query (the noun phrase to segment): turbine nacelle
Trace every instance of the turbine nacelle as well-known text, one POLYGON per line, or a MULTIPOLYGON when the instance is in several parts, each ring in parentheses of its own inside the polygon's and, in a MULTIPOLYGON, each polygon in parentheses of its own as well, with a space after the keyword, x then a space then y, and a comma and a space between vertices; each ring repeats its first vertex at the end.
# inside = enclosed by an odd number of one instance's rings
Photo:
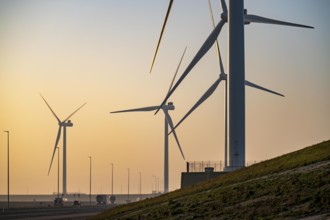
MULTIPOLYGON (((244 20, 244 24, 247 25, 251 23, 252 22, 250 22, 245 19, 244 20)), ((247 14, 247 9, 244 9, 244 18, 247 14)))
MULTIPOLYGON (((228 21, 228 12, 222 12, 220 17, 222 18, 220 19, 227 23, 228 21)), ((244 17, 247 15, 247 9, 244 9, 244 17)), ((250 22, 245 20, 244 18, 244 25, 245 24, 250 24, 250 22)))
POLYGON ((164 109, 167 110, 175 110, 175 105, 174 107, 173 102, 168 102, 168 104, 164 106, 164 109))
POLYGON ((59 125, 60 126, 68 127, 72 127, 73 126, 73 122, 72 124, 71 120, 67 120, 69 121, 60 122, 59 125))
POLYGON ((227 74, 224 73, 220 73, 219 78, 222 80, 227 80, 227 74))

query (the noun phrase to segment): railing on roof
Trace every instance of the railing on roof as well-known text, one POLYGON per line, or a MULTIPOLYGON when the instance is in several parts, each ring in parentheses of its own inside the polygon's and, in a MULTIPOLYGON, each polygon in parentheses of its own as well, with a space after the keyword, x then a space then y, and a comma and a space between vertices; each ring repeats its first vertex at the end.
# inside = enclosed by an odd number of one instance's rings
MULTIPOLYGON (((187 162, 187 172, 205 172, 205 168, 211 167, 214 168, 214 172, 222 172, 225 170, 225 166, 223 161, 191 161, 187 162)), ((256 161, 246 161, 245 164, 245 166, 250 166, 258 162, 256 161)), ((232 167, 230 168, 234 170, 232 167)))

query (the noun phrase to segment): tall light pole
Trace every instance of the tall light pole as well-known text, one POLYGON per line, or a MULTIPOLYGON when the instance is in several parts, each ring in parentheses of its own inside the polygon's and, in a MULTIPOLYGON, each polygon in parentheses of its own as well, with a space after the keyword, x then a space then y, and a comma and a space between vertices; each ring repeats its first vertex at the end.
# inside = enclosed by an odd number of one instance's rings
POLYGON ((9 203, 10 187, 10 183, 9 179, 10 181, 9 165, 9 131, 3 131, 7 133, 7 199, 8 207, 9 209, 9 205, 10 201, 9 203))
POLYGON ((60 156, 59 147, 57 147, 58 153, 58 178, 57 176, 58 181, 57 185, 58 191, 58 199, 59 197, 59 182, 60 168, 60 156))
POLYGON ((156 189, 157 185, 156 180, 157 182, 156 177, 157 176, 153 175, 151 176, 155 178, 155 193, 157 189, 157 187, 156 189))
POLYGON ((158 194, 160 190, 159 189, 159 177, 157 177, 157 192, 158 194))
POLYGON ((129 181, 130 173, 130 169, 128 167, 128 198, 127 202, 129 203, 129 181))
POLYGON ((142 187, 141 182, 141 172, 139 172, 139 174, 140 180, 139 178, 140 182, 139 189, 140 196, 140 200, 142 200, 141 193, 141 185, 142 187))
POLYGON ((91 195, 92 181, 92 177, 91 179, 92 173, 92 158, 93 157, 89 156, 90 162, 90 206, 91 204, 91 195))
POLYGON ((112 181, 111 188, 111 195, 113 195, 113 163, 111 163, 112 169, 112 176, 111 183, 112 181))

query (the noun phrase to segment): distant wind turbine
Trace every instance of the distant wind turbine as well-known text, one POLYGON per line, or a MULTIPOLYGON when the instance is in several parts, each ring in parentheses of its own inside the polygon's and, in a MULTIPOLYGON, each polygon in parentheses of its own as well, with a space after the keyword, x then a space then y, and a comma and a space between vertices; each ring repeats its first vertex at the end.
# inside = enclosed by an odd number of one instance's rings
POLYGON ((50 106, 44 97, 40 94, 41 97, 44 101, 56 119, 57 119, 59 127, 57 135, 53 152, 51 160, 49 169, 48 174, 50 173, 54 157, 55 154, 57 149, 57 146, 59 142, 61 136, 62 126, 63 128, 63 184, 62 188, 64 196, 66 193, 67 195, 66 184, 66 128, 68 127, 72 127, 73 125, 73 123, 69 119, 79 110, 88 103, 85 103, 82 105, 76 110, 68 116, 65 120, 61 121, 50 106))
MULTIPOLYGON (((225 116, 224 127, 225 132, 224 137, 224 150, 225 148, 224 156, 225 154, 224 161, 224 166, 227 167, 228 161, 227 157, 228 153, 228 146, 227 142, 228 132, 227 133, 228 125, 228 121, 227 117, 228 117, 227 111, 228 107, 227 108, 228 103, 227 98, 227 74, 225 73, 222 60, 218 40, 215 41, 215 46, 220 68, 220 73, 219 77, 203 95, 189 111, 184 116, 175 126, 174 129, 175 129, 200 105, 207 99, 211 96, 218 86, 223 79, 225 82, 224 91, 225 103, 224 101, 225 106, 224 107, 225 111, 224 116, 225 116)), ((253 83, 246 80, 245 81, 245 85, 254 88, 271 93, 277 95, 284 97, 285 96, 281 94, 265 88, 253 83)), ((214 20, 211 3, 210 0, 208 0, 211 18, 212 23, 213 27, 213 29, 215 25, 214 20)), ((168 134, 171 134, 172 130, 171 132, 168 134)))
MULTIPOLYGON (((163 111, 165 116, 165 121, 164 142, 164 193, 168 192, 169 188, 169 166, 168 145, 168 132, 169 134, 168 126, 170 126, 170 129, 173 130, 173 134, 180 151, 183 158, 184 160, 185 158, 183 152, 176 133, 173 129, 174 127, 172 119, 169 114, 168 110, 174 110, 175 108, 172 102, 168 102, 168 104, 160 107, 163 111)), ((136 112, 140 112, 153 111, 159 108, 160 106, 151 106, 147 107, 133 109, 116 111, 114 111, 109 113, 115 113, 136 112)), ((183 58, 186 51, 186 49, 185 49, 178 66, 171 83, 169 88, 169 92, 171 89, 173 84, 180 66, 183 58)))

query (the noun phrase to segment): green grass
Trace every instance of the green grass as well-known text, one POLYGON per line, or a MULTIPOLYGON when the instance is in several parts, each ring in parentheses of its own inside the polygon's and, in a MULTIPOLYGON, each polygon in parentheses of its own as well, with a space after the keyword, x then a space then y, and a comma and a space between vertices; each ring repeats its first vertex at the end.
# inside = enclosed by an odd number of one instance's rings
POLYGON ((322 143, 291 153, 233 172, 212 180, 198 184, 157 197, 126 205, 121 205, 97 215, 92 219, 213 219, 273 219, 300 218, 306 216, 324 214, 329 216, 330 210, 330 140, 322 143))

